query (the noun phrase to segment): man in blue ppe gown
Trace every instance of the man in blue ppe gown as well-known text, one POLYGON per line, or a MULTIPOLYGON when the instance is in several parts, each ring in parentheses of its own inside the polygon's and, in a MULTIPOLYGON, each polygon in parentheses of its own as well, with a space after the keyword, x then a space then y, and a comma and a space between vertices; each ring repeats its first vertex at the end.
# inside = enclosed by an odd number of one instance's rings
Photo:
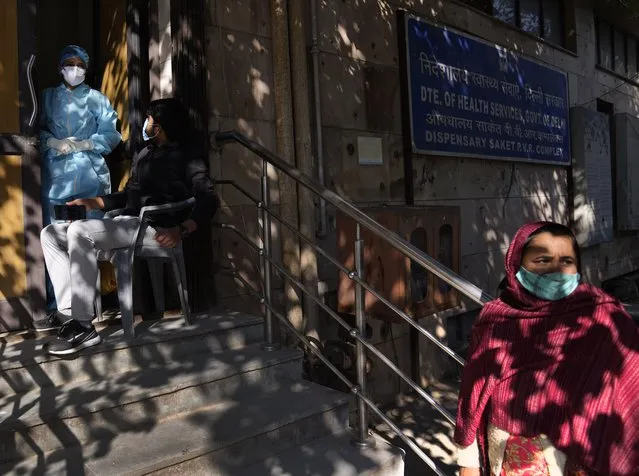
MULTIPOLYGON (((80 198, 99 196, 111 193, 110 175, 104 156, 109 154, 121 141, 121 136, 116 127, 117 115, 107 97, 86 85, 84 81, 89 63, 89 56, 83 48, 70 44, 62 50, 58 62, 63 81, 59 86, 46 89, 43 94, 40 127, 40 152, 42 159, 42 189, 43 221, 44 227, 53 221, 53 207, 80 198)), ((46 330, 58 327, 62 324, 61 316, 57 313, 53 290, 47 275, 47 318, 33 323, 36 330, 46 330)), ((89 212, 89 218, 99 218, 101 213, 89 212)))

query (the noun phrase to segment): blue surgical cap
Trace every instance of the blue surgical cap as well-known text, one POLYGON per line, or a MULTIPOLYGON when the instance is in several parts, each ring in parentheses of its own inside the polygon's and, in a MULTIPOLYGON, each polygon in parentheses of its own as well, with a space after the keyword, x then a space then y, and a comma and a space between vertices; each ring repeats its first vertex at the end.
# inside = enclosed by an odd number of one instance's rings
POLYGON ((62 66, 65 61, 70 58, 75 57, 79 57, 85 64, 88 69, 89 63, 89 56, 85 49, 79 46, 75 45, 68 45, 61 51, 59 59, 59 65, 62 66))

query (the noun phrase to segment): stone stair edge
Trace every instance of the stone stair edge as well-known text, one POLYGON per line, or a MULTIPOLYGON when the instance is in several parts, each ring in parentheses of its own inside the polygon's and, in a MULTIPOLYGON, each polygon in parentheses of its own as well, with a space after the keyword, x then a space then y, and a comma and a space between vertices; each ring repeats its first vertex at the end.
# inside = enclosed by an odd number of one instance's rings
MULTIPOLYGON (((284 349, 268 352, 261 350, 261 344, 253 344, 240 349, 222 350, 211 354, 209 363, 214 364, 216 358, 234 355, 249 355, 253 357, 262 356, 263 360, 251 363, 248 367, 238 368, 231 363, 225 363, 226 368, 220 369, 212 366, 199 368, 184 373, 182 378, 176 376, 176 381, 170 385, 166 382, 161 385, 152 387, 137 387, 124 383, 117 382, 117 379, 129 376, 161 375, 167 371, 166 366, 151 367, 143 371, 138 370, 114 375, 115 382, 108 380, 100 382, 88 381, 80 381, 55 387, 47 387, 20 394, 0 398, 0 410, 5 407, 15 408, 15 402, 20 401, 22 405, 27 405, 31 407, 26 418, 11 418, 15 413, 9 414, 9 418, 4 418, 0 412, 0 432, 13 423, 20 423, 21 427, 38 425, 53 419, 67 419, 98 412, 143 400, 177 392, 185 388, 204 385, 232 377, 296 361, 301 361, 302 355, 297 349, 284 349), (59 416, 59 408, 48 409, 43 412, 38 403, 43 400, 50 401, 56 397, 71 393, 75 389, 87 392, 99 392, 105 390, 102 399, 87 406, 82 404, 81 411, 69 413, 59 416), (120 394, 120 398, 117 402, 108 400, 109 394, 120 394)), ((180 370, 180 363, 176 363, 175 369, 180 370)), ((72 408, 78 409, 77 404, 71 404, 72 408)))
MULTIPOLYGON (((146 328, 136 331, 137 335, 134 339, 126 339, 120 326, 110 326, 102 330, 103 341, 100 345, 84 350, 73 358, 87 357, 92 355, 153 344, 170 343, 207 334, 215 334, 227 332, 238 329, 260 325, 264 321, 261 317, 242 314, 235 317, 238 321, 227 326, 220 322, 212 321, 207 324, 205 317, 192 326, 177 325, 181 318, 175 319, 165 319, 142 324, 146 328), (172 324, 175 328, 171 329, 172 324)), ((43 351, 42 346, 53 337, 46 337, 36 336, 36 337, 7 345, 0 356, 0 370, 11 370, 52 361, 66 361, 71 360, 48 355, 43 351), (22 355, 18 354, 22 351, 22 355)))
MULTIPOLYGON (((111 450, 108 456, 97 462, 88 455, 92 452, 97 452, 103 442, 98 441, 85 443, 79 450, 84 456, 88 474, 94 475, 113 474, 125 474, 121 472, 102 471, 95 466, 99 464, 102 469, 112 467, 109 457, 121 465, 123 456, 133 458, 130 450, 134 441, 144 441, 144 449, 153 447, 157 440, 163 441, 162 432, 166 435, 180 435, 175 441, 174 450, 171 455, 161 450, 161 455, 143 467, 127 469, 126 475, 147 474, 194 458, 203 457, 219 451, 224 451, 242 443, 288 427, 292 432, 302 438, 306 435, 304 431, 298 432, 293 427, 307 420, 320 418, 324 423, 328 434, 339 432, 338 423, 333 430, 323 417, 336 411, 344 414, 339 419, 344 419, 351 396, 304 381, 292 382, 292 386, 306 392, 305 398, 294 398, 302 392, 284 388, 261 395, 248 395, 237 401, 217 402, 209 407, 178 414, 158 422, 156 426, 142 435, 132 434, 118 434, 110 444, 111 450), (215 436, 216 440, 198 444, 198 438, 188 428, 196 420, 200 425, 213 415, 224 415, 243 406, 248 406, 242 413, 245 420, 251 411, 261 416, 262 421, 254 421, 248 425, 244 423, 229 427, 229 431, 215 436), (287 395, 291 395, 292 401, 285 405, 287 395), (256 407, 255 397, 261 397, 256 407), (188 454, 182 448, 189 448, 188 454)), ((29 474, 33 473, 42 474, 35 470, 44 459, 52 464, 66 454, 72 454, 78 451, 70 446, 26 459, 0 465, 0 474, 29 474)), ((311 424, 311 428, 316 428, 319 421, 311 424)), ((237 454, 231 450, 231 457, 237 454)), ((343 426, 345 422, 340 421, 339 425, 343 426)))

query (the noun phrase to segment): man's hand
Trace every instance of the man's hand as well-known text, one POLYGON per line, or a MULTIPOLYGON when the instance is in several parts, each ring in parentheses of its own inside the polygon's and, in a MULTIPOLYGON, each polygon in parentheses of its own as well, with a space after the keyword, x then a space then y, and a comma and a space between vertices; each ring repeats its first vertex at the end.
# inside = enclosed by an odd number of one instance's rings
POLYGON ((100 197, 95 197, 89 198, 76 199, 72 201, 66 203, 66 205, 71 206, 84 206, 87 211, 94 210, 99 210, 104 208, 104 200, 100 197))
POLYGON ((464 467, 460 468, 459 476, 480 476, 480 468, 467 468, 464 467))
POLYGON ((190 234, 197 230, 197 224, 194 220, 190 219, 188 219, 182 223, 182 227, 183 226, 187 229, 189 234, 190 234))
POLYGON ((156 231, 155 240, 159 243, 161 247, 173 248, 180 242, 181 238, 180 230, 177 226, 172 228, 157 228, 156 231))

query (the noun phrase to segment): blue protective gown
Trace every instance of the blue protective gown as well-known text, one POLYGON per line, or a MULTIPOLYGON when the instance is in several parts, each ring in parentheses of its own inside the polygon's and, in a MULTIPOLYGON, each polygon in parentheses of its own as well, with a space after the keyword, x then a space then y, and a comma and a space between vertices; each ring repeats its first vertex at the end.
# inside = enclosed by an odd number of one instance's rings
POLYGON ((109 171, 103 155, 109 154, 121 141, 121 134, 116 130, 117 114, 106 96, 84 84, 72 90, 61 83, 58 87, 46 89, 43 94, 40 130, 40 151, 42 159, 42 181, 43 219, 45 225, 50 223, 54 204, 62 204, 71 199, 93 197, 111 193, 111 187, 109 171), (94 150, 57 155, 58 151, 48 146, 46 141, 52 137, 59 139, 74 138, 78 140, 92 139, 94 145, 94 150))
MULTIPOLYGON (((40 125, 40 152, 42 160, 42 192, 43 226, 51 224, 53 213, 53 206, 78 198, 88 198, 111 193, 110 175, 104 155, 108 155, 121 141, 121 134, 116 130, 117 116, 107 97, 83 83, 72 90, 62 83, 57 87, 47 89, 43 92, 40 125), (47 141, 52 137, 59 139, 92 140, 94 144, 93 150, 58 155, 58 151, 48 146, 47 141)), ((56 306, 52 285, 47 275, 47 311, 55 310, 56 306)), ((100 218, 103 214, 99 211, 87 212, 87 218, 100 218)))

